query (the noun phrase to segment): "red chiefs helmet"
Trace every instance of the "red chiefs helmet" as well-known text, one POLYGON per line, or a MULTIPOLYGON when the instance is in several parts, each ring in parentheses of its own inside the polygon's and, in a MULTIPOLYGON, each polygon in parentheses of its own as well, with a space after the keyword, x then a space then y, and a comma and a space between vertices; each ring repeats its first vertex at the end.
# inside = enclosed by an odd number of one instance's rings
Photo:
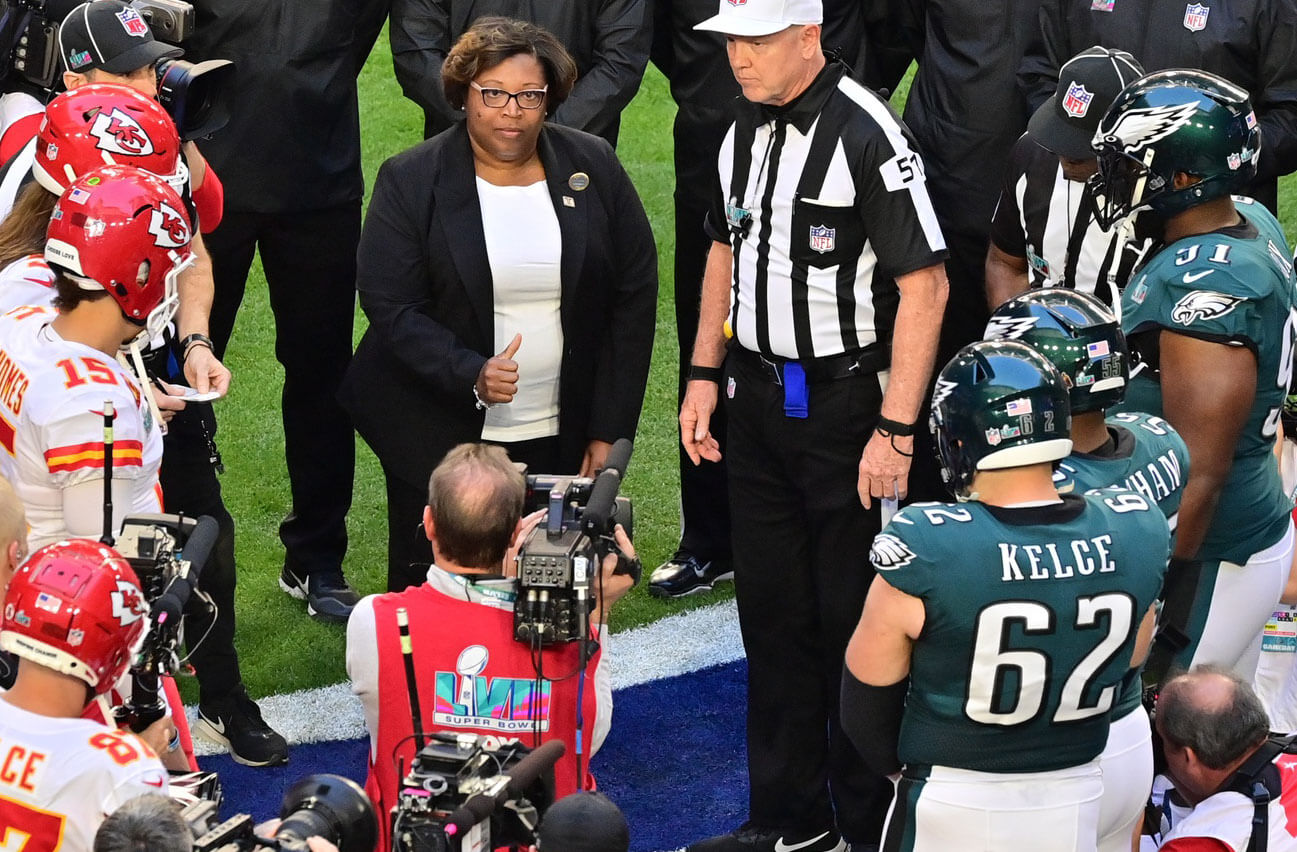
POLYGON ((0 629, 0 648, 22 658, 86 681, 98 696, 105 693, 123 676, 146 635, 149 610, 137 577, 127 561, 111 548, 87 539, 70 539, 43 547, 32 554, 17 571, 7 589, 0 629))
POLYGON ((114 164, 135 166, 165 179, 180 192, 189 176, 180 157, 181 144, 174 122, 156 101, 127 86, 114 84, 93 84, 62 93, 47 106, 37 137, 33 175, 44 188, 59 195, 75 180, 94 168, 114 164))
POLYGON ((44 254, 46 262, 70 272, 84 289, 106 289, 129 319, 144 325, 150 338, 162 333, 178 305, 175 275, 194 260, 190 251, 191 225, 182 200, 166 182, 142 170, 127 166, 105 166, 89 172, 70 185, 60 198, 51 215, 44 254))

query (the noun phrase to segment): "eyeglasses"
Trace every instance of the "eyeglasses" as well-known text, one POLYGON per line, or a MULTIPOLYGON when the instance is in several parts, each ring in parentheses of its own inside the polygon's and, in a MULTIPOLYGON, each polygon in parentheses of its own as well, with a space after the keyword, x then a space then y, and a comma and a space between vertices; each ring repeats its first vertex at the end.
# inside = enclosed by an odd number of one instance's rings
POLYGON ((512 98, 523 109, 532 110, 540 108, 545 100, 548 86, 538 89, 532 89, 511 93, 501 89, 484 87, 474 81, 470 81, 470 86, 480 92, 484 105, 490 108, 504 108, 512 98))

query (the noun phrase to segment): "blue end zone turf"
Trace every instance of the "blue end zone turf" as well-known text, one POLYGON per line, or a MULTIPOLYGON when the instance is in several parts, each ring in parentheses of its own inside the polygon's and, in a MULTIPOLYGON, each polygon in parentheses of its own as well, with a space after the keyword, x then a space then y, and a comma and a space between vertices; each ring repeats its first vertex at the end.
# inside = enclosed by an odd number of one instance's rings
MULTIPOLYGON (((734 829, 747 817, 747 791, 744 734, 746 668, 744 660, 619 690, 614 695, 613 730, 592 764, 601 790, 623 809, 631 826, 632 852, 654 852, 681 847, 695 840, 734 829)), ((219 772, 225 793, 222 817, 248 811, 259 821, 276 816, 284 792, 294 781, 312 773, 327 772, 349 776, 363 785, 368 757, 367 739, 293 746, 289 765, 265 770, 240 766, 224 755, 201 758, 202 768, 219 772)))

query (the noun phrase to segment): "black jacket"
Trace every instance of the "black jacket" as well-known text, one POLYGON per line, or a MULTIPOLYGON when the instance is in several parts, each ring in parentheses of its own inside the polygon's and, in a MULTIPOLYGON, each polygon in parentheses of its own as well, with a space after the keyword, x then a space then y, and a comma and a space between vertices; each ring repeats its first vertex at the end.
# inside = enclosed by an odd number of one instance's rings
MULTIPOLYGON (((476 408, 472 387, 484 363, 494 352, 492 285, 468 133, 463 123, 385 162, 377 176, 358 253, 358 294, 370 325, 358 347, 339 396, 359 432, 385 465, 404 474, 411 485, 424 489, 431 470, 454 444, 480 439, 484 413, 476 408)), ((589 439, 634 438, 646 384, 655 325, 658 259, 650 226, 634 187, 608 144, 595 136, 548 123, 541 131, 538 146, 562 236, 560 314, 565 343, 560 370, 560 455, 565 469, 576 472, 589 439), (579 171, 589 175, 589 188, 574 191, 568 179, 579 171)))
POLYGON ((229 59, 235 62, 234 76, 225 93, 232 107, 229 125, 198 145, 223 182, 227 211, 273 213, 320 210, 361 199, 363 190, 356 78, 384 21, 389 0, 197 0, 195 34, 185 42, 186 60, 229 59))
POLYGON ((1203 0, 1200 4, 1208 9, 1202 29, 1191 30, 1187 25, 1187 6, 1197 5, 1191 0, 1062 0, 1043 0, 1040 11, 1041 43, 1024 58, 1019 77, 1020 86, 1031 105, 1040 104, 1055 92, 1059 67, 1076 54, 1095 44, 1130 52, 1148 72, 1172 68, 1198 68, 1224 77, 1249 92, 1263 133, 1258 176, 1249 192, 1275 211, 1278 176, 1297 170, 1297 6, 1290 0, 1203 0))
POLYGON ((638 90, 648 59, 652 25, 647 0, 396 0, 392 3, 390 37, 396 74, 406 96, 425 109, 427 137, 435 134, 461 119, 462 113, 451 108, 443 94, 441 67, 450 48, 477 18, 498 15, 534 22, 554 34, 574 58, 580 75, 570 96, 552 117, 555 122, 602 136, 615 146, 621 113, 638 90))

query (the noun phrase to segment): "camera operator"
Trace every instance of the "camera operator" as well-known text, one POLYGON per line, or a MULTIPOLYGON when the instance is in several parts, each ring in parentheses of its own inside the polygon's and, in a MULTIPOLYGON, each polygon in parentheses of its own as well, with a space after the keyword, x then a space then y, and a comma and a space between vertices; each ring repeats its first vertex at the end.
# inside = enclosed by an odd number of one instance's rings
POLYGON ((146 794, 129 800, 104 820, 94 837, 93 852, 190 852, 194 838, 176 800, 157 794, 146 794))
POLYGON ((581 790, 558 801, 547 811, 538 829, 536 849, 540 852, 628 852, 630 840, 628 824, 618 806, 601 793, 581 790))
POLYGON ((147 628, 147 606, 137 578, 128 563, 107 546, 77 538, 52 544, 34 553, 9 581, 0 629, 0 647, 19 657, 17 680, 0 699, 0 762, 7 770, 0 774, 0 826, 15 829, 36 848, 89 852, 92 837, 106 815, 131 798, 150 792, 166 792, 168 776, 152 749, 140 738, 80 716, 122 677, 147 628))
MULTIPOLYGON (((415 668, 424 674, 419 702, 422 719, 430 730, 519 738, 529 746, 560 737, 568 748, 554 769, 558 796, 577 791, 577 753, 592 756, 610 729, 611 687, 604 653, 595 652, 581 677, 572 677, 579 666, 581 642, 545 646, 533 660, 532 648, 514 638, 515 564, 509 556, 543 517, 543 511, 521 518, 525 492, 524 478, 500 446, 464 443, 451 450, 432 473, 423 523, 435 557, 424 584, 400 592, 366 597, 355 607, 347 629, 347 667, 353 691, 361 698, 371 739, 370 773, 366 787, 379 815, 381 851, 389 848, 388 813, 397 800, 399 756, 408 767, 414 755, 411 714, 396 620, 398 609, 407 610, 415 668), (584 719, 580 748, 575 748, 580 718, 584 719)), ((595 604, 591 619, 602 639, 608 608, 631 588, 631 577, 615 573, 617 553, 606 556, 594 584, 595 604)), ((623 527, 616 526, 616 547, 630 560, 636 555, 623 527)), ((580 786, 591 786, 588 775, 580 786)))

